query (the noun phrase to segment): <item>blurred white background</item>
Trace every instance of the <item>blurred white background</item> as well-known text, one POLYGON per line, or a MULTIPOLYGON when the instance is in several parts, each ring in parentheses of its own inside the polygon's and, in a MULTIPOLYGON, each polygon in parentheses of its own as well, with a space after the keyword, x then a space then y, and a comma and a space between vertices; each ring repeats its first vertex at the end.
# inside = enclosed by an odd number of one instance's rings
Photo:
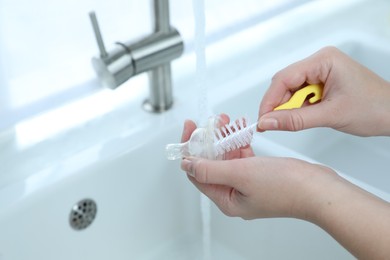
MULTIPOLYGON (((152 29, 151 18, 151 1, 119 0, 104 1, 100 0, 74 0, 60 1, 38 0, 1 0, 0 5, 0 129, 10 126, 21 120, 62 105, 72 100, 79 99, 97 92, 101 89, 90 64, 90 58, 98 53, 88 15, 88 11, 95 10, 97 15, 107 50, 115 41, 135 40, 150 33, 152 29)), ((208 0, 205 7, 207 41, 216 41, 230 33, 233 33, 273 16, 282 11, 309 0, 243 0, 239 1, 231 0, 208 0)), ((191 50, 194 31, 192 0, 171 0, 170 4, 171 12, 171 22, 179 31, 184 39, 187 51, 191 50)))

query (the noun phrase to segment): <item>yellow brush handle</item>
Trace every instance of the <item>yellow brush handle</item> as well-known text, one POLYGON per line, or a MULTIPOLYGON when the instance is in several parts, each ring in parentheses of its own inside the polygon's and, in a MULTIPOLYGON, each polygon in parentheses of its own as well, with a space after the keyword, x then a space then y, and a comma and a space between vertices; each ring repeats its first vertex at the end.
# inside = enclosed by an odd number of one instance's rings
POLYGON ((314 95, 310 99, 309 97, 309 102, 312 104, 322 99, 322 93, 323 89, 321 85, 317 84, 312 84, 300 89, 293 94, 289 101, 275 108, 274 110, 280 110, 289 109, 300 108, 304 103, 308 96, 314 95))

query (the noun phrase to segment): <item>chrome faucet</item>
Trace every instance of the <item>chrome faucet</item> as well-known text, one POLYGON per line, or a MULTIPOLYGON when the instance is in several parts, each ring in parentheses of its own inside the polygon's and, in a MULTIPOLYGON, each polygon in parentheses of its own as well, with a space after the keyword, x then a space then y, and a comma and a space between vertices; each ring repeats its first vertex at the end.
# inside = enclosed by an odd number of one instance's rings
POLYGON ((149 72, 150 78, 149 77, 150 93, 149 97, 144 103, 144 108, 149 111, 154 112, 162 112, 169 109, 173 103, 173 97, 171 71, 170 61, 179 57, 183 53, 184 45, 181 37, 177 30, 170 26, 169 15, 169 0, 153 0, 155 22, 154 23, 154 32, 145 38, 137 42, 116 42, 116 46, 109 52, 106 51, 100 31, 95 13, 91 12, 89 14, 92 24, 101 56, 92 58, 92 63, 95 70, 103 85, 113 89, 118 87, 132 77, 144 72, 149 72))

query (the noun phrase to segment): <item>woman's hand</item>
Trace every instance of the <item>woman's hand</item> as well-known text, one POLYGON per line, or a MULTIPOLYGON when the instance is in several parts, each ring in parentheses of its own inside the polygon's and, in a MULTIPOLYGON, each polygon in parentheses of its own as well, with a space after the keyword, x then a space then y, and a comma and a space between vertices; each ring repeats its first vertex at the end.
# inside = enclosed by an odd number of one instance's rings
POLYGON ((262 100, 259 111, 259 130, 282 130, 297 131, 309 128, 323 126, 360 136, 390 135, 390 84, 334 47, 326 47, 308 58, 291 65, 277 73, 273 78, 269 89, 262 100), (312 105, 305 106, 299 109, 274 111, 275 107, 287 101, 295 91, 306 84, 324 84, 322 102, 312 105))
MULTIPOLYGON (((221 209, 228 216, 239 216, 246 219, 269 217, 293 217, 305 219, 310 219, 314 208, 321 204, 316 201, 319 197, 316 193, 326 190, 326 184, 340 179, 331 169, 299 160, 288 158, 255 157, 250 146, 228 153, 224 161, 217 161, 190 157, 182 160, 182 169, 187 172, 191 181, 221 209)), ((181 142, 187 141, 197 126, 191 121, 186 121, 181 142)), ((221 115, 223 124, 229 123, 229 118, 225 115, 221 115)))
MULTIPOLYGON (((218 161, 190 157, 182 160, 182 169, 188 173, 189 178, 197 188, 211 199, 227 216, 237 216, 247 219, 274 217, 292 217, 309 221, 321 227, 331 235, 358 259, 387 259, 390 254, 390 207, 388 203, 359 188, 340 177, 332 170, 326 167, 289 158, 254 157, 250 146, 231 153, 227 155, 230 160, 218 161)), ((183 133, 182 141, 186 141, 197 126, 191 121, 186 121, 183 133)))
MULTIPOLYGON (((247 219, 271 217, 293 217, 309 221, 321 227, 359 259, 387 259, 390 254, 390 207, 388 203, 359 188, 342 178, 329 168, 295 159, 289 158, 255 157, 250 145, 227 154, 224 162, 191 157, 182 159, 182 169, 187 172, 190 180, 228 216, 237 216, 247 219)), ((364 136, 379 135, 390 135, 390 84, 366 68, 360 65, 335 48, 327 47, 310 57, 286 68, 275 75, 269 90, 264 97, 259 110, 259 130, 286 130, 295 131, 315 127, 326 126, 348 133, 364 136), (296 90, 305 84, 324 84, 322 102, 297 109, 274 111, 274 108, 287 101, 296 90)), ((191 121, 186 121, 182 137, 183 142, 188 140, 196 125, 191 121)), ((229 118, 225 114, 221 118, 224 124, 229 123, 229 118)))

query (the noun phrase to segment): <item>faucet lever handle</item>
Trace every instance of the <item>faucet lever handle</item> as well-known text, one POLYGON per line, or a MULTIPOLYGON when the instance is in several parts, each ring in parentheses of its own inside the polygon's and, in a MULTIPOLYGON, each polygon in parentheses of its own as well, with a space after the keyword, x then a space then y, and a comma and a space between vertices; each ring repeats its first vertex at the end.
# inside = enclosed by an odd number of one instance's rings
POLYGON ((96 14, 94 11, 90 11, 92 12, 89 12, 90 21, 91 21, 93 29, 96 39, 97 43, 100 53, 100 57, 103 58, 107 57, 108 55, 108 54, 105 48, 103 40, 98 23, 97 19, 96 14))

